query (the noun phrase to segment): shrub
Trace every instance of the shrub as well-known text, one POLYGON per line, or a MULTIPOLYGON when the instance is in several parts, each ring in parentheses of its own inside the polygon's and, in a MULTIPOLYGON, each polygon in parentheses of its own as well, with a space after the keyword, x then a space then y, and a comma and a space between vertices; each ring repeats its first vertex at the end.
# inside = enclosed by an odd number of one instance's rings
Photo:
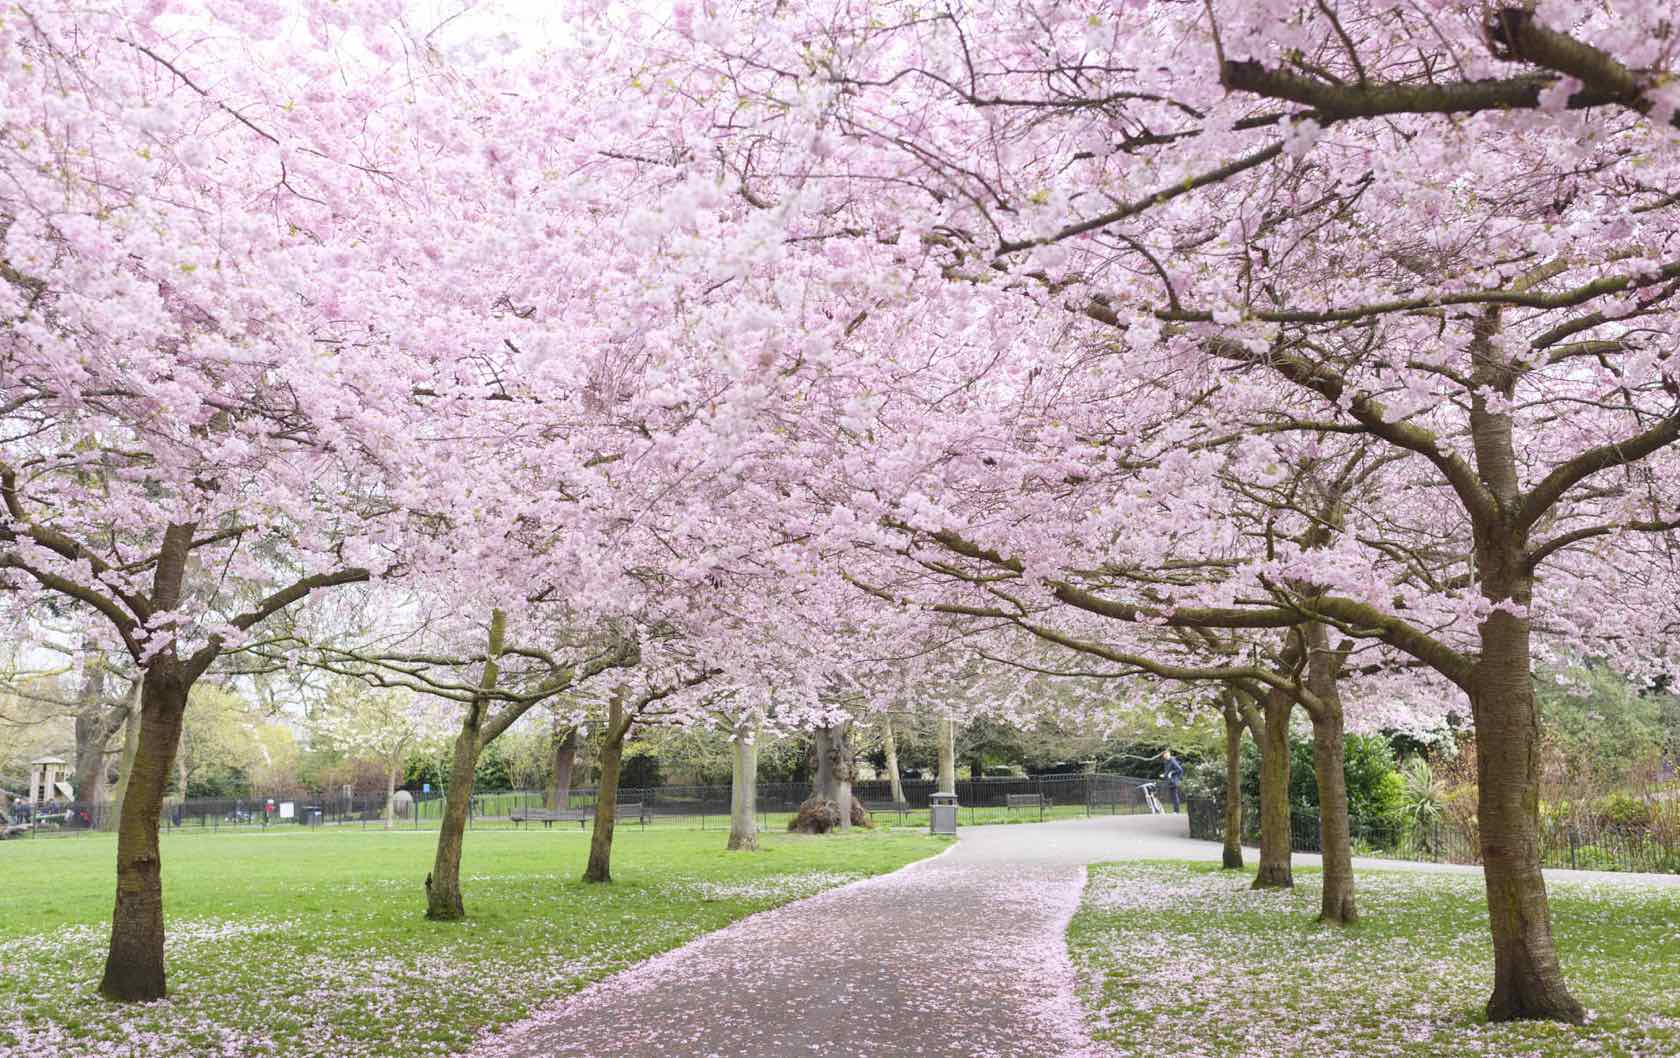
POLYGON ((1394 771, 1388 771, 1378 776, 1368 789, 1368 800, 1358 808, 1359 817, 1390 830, 1398 829, 1405 803, 1405 785, 1402 776, 1394 771))
POLYGON ((1424 826, 1438 822, 1444 811, 1447 792, 1446 784, 1438 779, 1427 759, 1420 756, 1410 759, 1399 773, 1402 784, 1400 815, 1413 825, 1424 826))
POLYGON ((1224 759, 1206 759, 1187 766, 1183 784, 1184 795, 1188 797, 1203 797, 1223 803, 1226 783, 1224 759))
MULTIPOLYGON (((1398 827, 1405 798, 1403 781, 1396 771, 1394 754, 1386 739, 1379 736, 1348 735, 1344 747, 1344 774, 1351 817, 1374 827, 1398 827)), ((1291 743, 1291 796, 1293 803, 1317 811, 1319 800, 1314 766, 1313 745, 1310 740, 1298 739, 1291 743)))
POLYGON ((1650 827, 1654 818, 1652 807, 1648 802, 1624 792, 1617 791, 1600 798, 1594 805, 1595 818, 1600 825, 1629 833, 1642 833, 1650 827))
POLYGON ((1576 869, 1613 872, 1626 869, 1613 850, 1596 845, 1582 845, 1573 850, 1572 861, 1576 869))
POLYGON ((1444 801, 1444 816, 1446 825, 1463 838, 1466 848, 1479 851, 1478 788, 1474 783, 1464 783, 1448 787, 1444 801))

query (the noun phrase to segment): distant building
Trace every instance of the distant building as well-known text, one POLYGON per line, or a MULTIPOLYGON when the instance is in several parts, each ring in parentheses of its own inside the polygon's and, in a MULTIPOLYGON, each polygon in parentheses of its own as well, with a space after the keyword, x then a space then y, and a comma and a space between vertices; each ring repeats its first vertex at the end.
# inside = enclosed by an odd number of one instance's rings
POLYGON ((49 755, 30 762, 29 791, 29 802, 37 806, 50 799, 74 802, 74 790, 68 781, 69 769, 65 760, 49 755))

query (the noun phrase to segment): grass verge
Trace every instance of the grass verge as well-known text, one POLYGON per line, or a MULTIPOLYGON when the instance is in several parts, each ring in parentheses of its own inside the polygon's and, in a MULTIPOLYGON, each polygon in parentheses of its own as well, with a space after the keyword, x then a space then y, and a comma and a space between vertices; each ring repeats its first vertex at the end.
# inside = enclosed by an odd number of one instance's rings
POLYGON ((425 921, 421 882, 430 867, 434 836, 423 832, 298 827, 291 833, 164 838, 170 997, 139 1007, 109 1004, 95 995, 109 928, 115 845, 109 836, 0 844, 0 1058, 121 1054, 149 1058, 204 1055, 416 1058, 463 1049, 479 1032, 518 1019, 533 1007, 742 917, 860 878, 887 872, 943 849, 947 841, 904 832, 810 838, 771 834, 758 854, 725 853, 722 834, 694 831, 620 832, 615 843, 614 885, 586 886, 578 881, 587 853, 587 835, 571 829, 471 832, 462 868, 469 920, 443 925, 425 921))
POLYGON ((1190 864, 1111 864, 1093 868, 1082 906, 1067 935, 1096 1037, 1129 1054, 1171 1054, 1196 1058, 1369 1056, 1373 1058, 1434 1058, 1441 1055, 1555 1058, 1588 1054, 1618 1058, 1673 1058, 1680 1046, 1680 893, 1670 890, 1553 882, 1549 888, 1560 957, 1575 995, 1593 1012, 1585 1027, 1543 1023, 1489 1024, 1481 1012, 1493 982, 1483 881, 1474 874, 1359 872, 1360 924, 1340 930, 1315 925, 1320 877, 1297 868, 1295 891, 1250 892, 1250 876, 1190 864))

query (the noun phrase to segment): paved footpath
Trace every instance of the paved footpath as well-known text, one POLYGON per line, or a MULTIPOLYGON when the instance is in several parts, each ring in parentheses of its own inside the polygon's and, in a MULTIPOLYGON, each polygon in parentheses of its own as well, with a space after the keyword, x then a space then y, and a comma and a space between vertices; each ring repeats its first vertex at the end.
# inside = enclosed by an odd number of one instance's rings
MULTIPOLYGON (((1121 816, 1040 824, 962 828, 962 840, 941 856, 739 921, 552 1004, 474 1048, 472 1058, 1102 1058, 1111 1053, 1086 1035, 1063 933, 1082 896, 1087 863, 1127 859, 1218 860, 1219 845, 1188 839, 1184 816, 1121 816)), ((1676 877, 1550 872, 1551 877, 1680 885, 1676 877)), ((1474 868, 1359 860, 1359 867, 1476 872, 1474 868)), ((1313 865, 1318 857, 1297 854, 1296 864, 1313 865)))

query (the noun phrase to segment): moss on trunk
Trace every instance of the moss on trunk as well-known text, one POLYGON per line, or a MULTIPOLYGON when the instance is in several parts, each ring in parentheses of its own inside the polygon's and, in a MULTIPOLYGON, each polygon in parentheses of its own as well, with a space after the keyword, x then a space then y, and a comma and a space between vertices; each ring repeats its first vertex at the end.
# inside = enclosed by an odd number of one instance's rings
POLYGON ((1291 815, 1289 800, 1290 750, 1288 738, 1289 719, 1294 707, 1291 697, 1285 692, 1275 690, 1267 693, 1263 707, 1260 780, 1260 861, 1253 889, 1293 887, 1291 815))
POLYGON ((1241 841, 1242 818, 1241 771, 1241 740, 1244 726, 1234 703, 1227 702, 1224 707, 1225 737, 1225 793, 1223 806, 1223 834, 1222 869, 1241 870, 1244 866, 1241 841))
POLYGON ((158 658, 145 673, 141 696, 141 717, 138 743, 122 805, 117 842, 117 886, 108 956, 98 991, 105 997, 119 1001, 144 1002, 163 998, 166 993, 162 875, 158 829, 162 805, 172 772, 191 682, 178 661, 158 658))
POLYGON ((599 789, 589 855, 583 880, 590 883, 606 883, 611 881, 611 859, 617 803, 617 789, 620 776, 624 742, 629 726, 620 692, 614 693, 609 702, 609 721, 601 749, 599 789))

